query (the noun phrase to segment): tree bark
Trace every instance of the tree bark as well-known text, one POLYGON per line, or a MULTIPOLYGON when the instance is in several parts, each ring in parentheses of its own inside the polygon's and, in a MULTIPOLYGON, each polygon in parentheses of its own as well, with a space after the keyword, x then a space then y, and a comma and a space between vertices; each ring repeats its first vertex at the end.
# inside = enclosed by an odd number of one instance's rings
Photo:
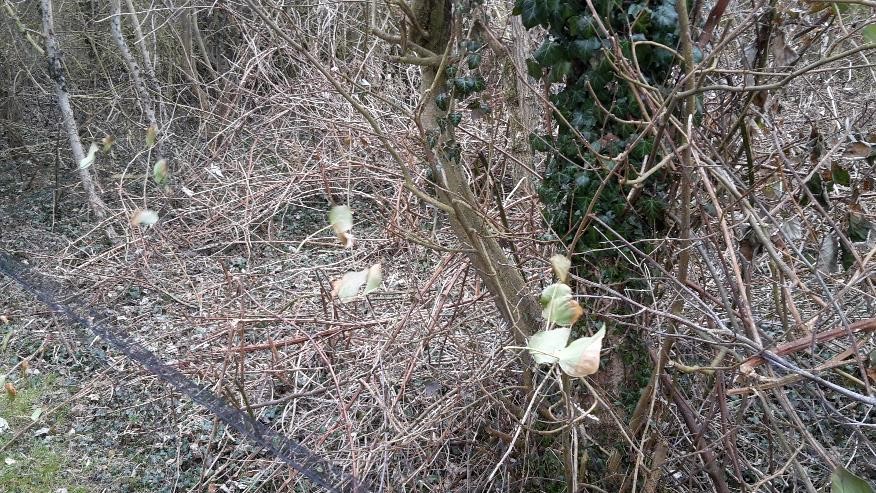
MULTIPOLYGON (((458 153, 448 152, 456 144, 451 125, 439 126, 439 121, 447 114, 436 106, 434 93, 445 86, 444 67, 422 66, 420 91, 423 103, 419 119, 426 154, 438 186, 440 200, 453 208, 454 213, 449 215, 450 227, 468 249, 468 257, 491 293, 501 314, 511 326, 517 344, 525 344, 525 338, 541 328, 540 307, 535 297, 530 293, 520 270, 498 243, 499 232, 495 230, 480 209, 465 170, 465 166, 458 153)), ((447 0, 415 0, 410 8, 429 37, 417 36, 416 43, 436 53, 445 53, 452 37, 451 1, 447 0)))
POLYGON ((49 74, 54 84, 54 89, 58 106, 63 118, 63 124, 79 174, 84 189, 91 209, 97 218, 101 220, 105 218, 107 208, 97 192, 94 181, 88 168, 82 168, 77 166, 85 156, 78 133, 78 127, 73 114, 64 72, 63 58, 54 32, 53 9, 51 0, 41 0, 42 20, 49 74))
MULTIPOLYGON (((536 128, 537 111, 531 98, 527 97, 530 89, 521 81, 520 77, 528 78, 525 60, 529 51, 529 34, 522 24, 519 16, 511 16, 509 21, 511 25, 511 42, 512 46, 511 55, 513 67, 517 74, 513 79, 513 85, 515 89, 518 108, 512 118, 512 131, 516 132, 513 149, 517 157, 527 166, 534 168, 533 152, 529 143, 529 136, 536 128)), ((519 166, 514 166, 514 175, 516 180, 524 180, 531 185, 535 181, 528 170, 519 166)))
MULTIPOLYGON (((111 14, 110 18, 111 34, 120 52, 128 70, 129 75, 136 90, 140 104, 149 125, 158 128, 158 124, 155 112, 155 106, 151 95, 148 90, 139 65, 132 54, 122 32, 121 26, 122 16, 120 4, 120 0, 110 0, 111 14)), ((148 60, 144 63, 148 64, 148 60)))

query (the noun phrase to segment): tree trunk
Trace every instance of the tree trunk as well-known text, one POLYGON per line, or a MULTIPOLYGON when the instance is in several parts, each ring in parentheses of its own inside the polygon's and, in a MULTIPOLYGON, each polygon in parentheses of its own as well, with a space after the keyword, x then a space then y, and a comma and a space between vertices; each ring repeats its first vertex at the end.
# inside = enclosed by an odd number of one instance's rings
MULTIPOLYGON (((155 111, 155 105, 142 74, 140 66, 134 57, 123 34, 121 26, 122 16, 120 4, 120 0, 110 0, 111 15, 110 18, 111 34, 120 52, 128 70, 129 75, 137 93, 140 104, 146 119, 149 126, 153 127, 157 130, 159 127, 155 111)), ((160 139, 157 146, 159 157, 161 153, 160 139)), ((145 44, 145 40, 141 40, 141 44, 145 44)), ((148 59, 145 63, 148 65, 148 59)))
MULTIPOLYGON (((536 299, 530 292, 518 267, 498 243, 499 232, 495 230, 480 209, 459 154, 447 151, 456 145, 452 125, 439 126, 439 120, 446 117, 446 113, 437 107, 434 96, 444 88, 445 80, 443 68, 423 65, 420 90, 423 103, 419 123, 423 136, 425 151, 439 190, 439 199, 455 210, 450 216, 450 225, 455 234, 467 247, 469 258, 493 296, 501 314, 511 326, 517 344, 524 344, 527 336, 538 330, 541 325, 540 308, 536 299)), ((430 36, 414 39, 420 45, 438 54, 444 53, 451 41, 452 21, 450 0, 417 0, 410 6, 418 22, 430 36)))
POLYGON ((67 89, 62 56, 54 31, 52 0, 41 0, 43 30, 45 38, 46 55, 48 60, 48 72, 54 83, 54 89, 58 106, 63 118, 63 125, 69 141, 75 162, 92 211, 98 219, 105 219, 107 207, 100 197, 97 191, 89 169, 77 167, 85 156, 78 133, 78 127, 74 117, 67 89))
MULTIPOLYGON (((512 45, 511 54, 513 69, 517 72, 513 78, 513 83, 509 82, 515 90, 518 108, 511 116, 512 131, 515 132, 513 150, 517 158, 521 160, 526 166, 534 168, 533 152, 529 143, 529 136, 536 128, 537 111, 532 99, 528 97, 529 89, 519 77, 528 78, 525 60, 529 51, 529 34, 522 24, 519 16, 512 16, 509 21, 511 28, 511 39, 512 45)), ((517 165, 513 167, 515 180, 524 180, 530 184, 535 183, 529 170, 517 165)))

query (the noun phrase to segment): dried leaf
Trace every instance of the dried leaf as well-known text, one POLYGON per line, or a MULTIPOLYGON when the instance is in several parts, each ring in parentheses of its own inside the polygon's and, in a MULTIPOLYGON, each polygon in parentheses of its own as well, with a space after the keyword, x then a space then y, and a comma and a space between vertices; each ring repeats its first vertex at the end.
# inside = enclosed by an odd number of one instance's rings
POLYGON ((357 295, 360 288, 367 282, 369 270, 365 270, 346 273, 342 278, 333 282, 332 295, 338 298, 342 302, 349 301, 357 295))
POLYGON ((145 140, 147 148, 151 148, 156 144, 157 140, 158 129, 157 125, 154 123, 147 128, 145 140))
POLYGON ((819 250, 816 266, 817 270, 825 273, 832 274, 839 272, 839 240, 834 235, 830 234, 823 238, 819 250))
POLYGON ((15 399, 17 395, 17 391, 13 383, 11 382, 6 382, 4 386, 5 390, 7 394, 7 398, 10 400, 14 400, 15 399))
POLYGON ((540 331, 534 334, 529 338, 527 346, 531 355, 537 364, 551 364, 558 361, 560 351, 566 347, 572 329, 568 327, 554 329, 555 330, 540 331))
POLYGON ((79 162, 79 169, 87 169, 95 162, 96 154, 98 147, 96 143, 92 143, 89 148, 87 155, 79 162))
POLYGON ((798 243, 803 237, 803 229, 799 219, 795 217, 783 222, 779 227, 779 229, 784 236, 784 239, 794 244, 798 243))
POLYGON ((353 247, 354 237, 350 232, 353 226, 353 221, 352 217, 353 213, 349 206, 344 205, 333 207, 330 211, 328 217, 329 222, 333 230, 344 248, 353 247))
POLYGON ((598 370, 600 362, 600 353, 605 332, 605 325, 603 324, 599 331, 592 336, 580 338, 574 341, 559 353, 559 364, 562 370, 571 377, 583 377, 593 374, 598 370))
POLYGON ((379 288, 382 282, 382 267, 380 263, 377 263, 369 268, 367 275, 366 287, 363 294, 368 294, 374 291, 379 288))
POLYGON ((784 33, 781 29, 777 29, 772 39, 770 47, 773 55, 776 66, 788 66, 797 59, 798 55, 794 49, 787 44, 784 33))
POLYGON ((849 144, 846 148, 844 153, 845 157, 860 159, 865 159, 869 157, 873 154, 873 149, 871 145, 865 142, 858 141, 849 144))
POLYGON ((569 258, 564 255, 558 254, 552 256, 550 260, 553 270, 559 282, 565 283, 567 282, 569 270, 571 266, 571 262, 569 258))
POLYGON ((132 225, 138 225, 151 226, 155 224, 158 220, 158 215, 156 212, 149 209, 136 209, 133 214, 130 221, 132 225))
POLYGON ((116 139, 114 136, 107 134, 102 140, 103 147, 103 151, 104 153, 108 153, 111 149, 113 144, 115 143, 116 139))

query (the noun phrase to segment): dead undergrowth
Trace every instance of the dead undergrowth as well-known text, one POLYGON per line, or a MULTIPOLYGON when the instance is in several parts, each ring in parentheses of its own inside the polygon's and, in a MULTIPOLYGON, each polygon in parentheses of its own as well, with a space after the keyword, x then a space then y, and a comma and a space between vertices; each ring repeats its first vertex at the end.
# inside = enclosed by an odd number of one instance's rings
MULTIPOLYGON (((240 11, 225 7, 198 11, 211 42, 198 71, 207 106, 194 89, 178 21, 185 9, 151 12, 143 18, 150 44, 166 61, 159 65, 161 134, 171 169, 169 185, 157 187, 150 176, 156 152, 144 147, 142 117, 120 59, 111 49, 105 14, 79 6, 62 18, 73 99, 85 141, 116 135, 112 153, 100 156, 93 169, 112 212, 102 225, 89 218, 36 54, 11 31, 3 33, 4 80, 18 80, 6 101, 0 170, 0 248, 69 288, 69 295, 109 311, 114 323, 188 376, 381 491, 561 491, 562 454, 550 438, 570 420, 557 405, 536 416, 518 441, 512 438, 528 396, 521 391, 523 366, 508 331, 440 213, 401 187, 401 172, 359 115, 320 76, 240 11), (333 279, 380 262, 384 268, 383 289, 343 305, 331 296, 333 279), (355 247, 343 250, 327 225, 326 212, 335 204, 349 204, 355 212, 355 247), (152 229, 129 225, 131 213, 147 206, 161 217, 152 229), (113 244, 103 233, 105 224, 114 225, 123 235, 113 244), (488 479, 508 448, 515 447, 495 478, 488 479)), ((675 387, 691 405, 684 409, 658 394, 639 438, 625 436, 628 416, 600 413, 601 426, 618 426, 617 442, 639 449, 659 441, 664 457, 639 457, 634 467, 640 484, 657 477, 663 491, 711 491, 697 451, 704 442, 721 457, 724 471, 758 491, 800 491, 827 483, 832 464, 841 463, 865 477, 874 477, 873 409, 804 378, 785 383, 777 393, 766 385, 788 373, 764 370, 760 380, 740 376, 738 363, 758 354, 743 341, 739 320, 756 320, 766 348, 813 336, 812 350, 781 353, 803 369, 844 360, 841 373, 823 373, 828 380, 866 395, 870 385, 847 350, 857 343, 865 356, 874 346, 870 329, 822 341, 817 334, 873 318, 872 241, 855 241, 861 261, 855 269, 812 270, 832 221, 847 216, 846 204, 826 215, 800 209, 789 197, 803 188, 795 180, 820 172, 810 157, 814 127, 823 143, 819 160, 834 159, 856 179, 873 179, 864 161, 842 158, 849 134, 873 132, 873 82, 865 72, 840 83, 829 73, 790 84, 782 94, 782 112, 764 109, 767 131, 753 135, 754 160, 767 162, 754 188, 763 192, 761 217, 786 236, 775 257, 757 252, 749 263, 729 257, 747 233, 742 199, 723 192, 698 198, 697 252, 689 286, 655 290, 642 334, 656 352, 669 337, 675 341, 669 360, 675 387), (852 88, 825 99, 818 85, 852 88), (679 295, 689 301, 681 316, 670 312, 679 295), (791 161, 801 166, 796 176, 776 173, 791 161), (798 278, 785 278, 777 259, 787 263, 798 278), (754 317, 741 313, 744 298, 754 317)), ((23 389, 38 377, 17 370, 22 360, 61 387, 37 405, 58 410, 40 417, 51 429, 44 435, 27 434, 9 449, 22 461, 34 455, 33 443, 58 444, 68 473, 56 481, 88 491, 112 491, 121 479, 127 491, 313 491, 304 478, 230 432, 218 421, 88 335, 74 330, 3 279, 0 312, 10 322, 3 326, 2 374, 23 389)), ((315 54, 329 62, 402 150, 420 188, 432 186, 417 155, 417 135, 407 116, 414 108, 418 71, 388 63, 387 46, 357 30, 364 5, 319 3, 289 12, 315 54)), ((472 176, 486 199, 500 183, 510 231, 504 244, 517 258, 534 294, 549 280, 550 232, 543 229, 537 198, 499 165, 490 177, 472 176)), ((493 117, 466 123, 465 153, 485 151, 499 163, 515 143, 504 116, 505 94, 494 93, 493 117)), ((611 311, 629 300, 625 294, 581 281, 578 291, 592 318, 633 326, 641 320, 611 311)), ((610 389, 624 387, 623 376, 606 375, 598 399, 616 413, 639 395, 613 395, 610 389)), ((651 288, 668 276, 649 258, 635 258, 651 288)), ((706 112, 702 133, 726 131, 734 116, 706 112)), ((582 411, 594 403, 593 389, 576 384, 573 392, 582 411)), ((592 418, 577 421, 583 449, 621 446, 586 442, 592 418)), ((700 165, 743 175, 742 158, 700 165)), ((872 222, 872 188, 851 204, 872 222)), ((608 355, 649 367, 649 355, 608 355)), ((560 390, 547 385, 543 402, 561 402, 560 390)), ((827 191, 841 204, 851 192, 848 186, 827 191)), ((30 6, 18 5, 23 20, 37 18, 30 6)), ((706 99, 706 109, 723 107, 719 100, 706 99)), ((602 478, 582 477, 588 488, 602 478)), ((500 78, 500 66, 486 76, 500 78)), ((486 211, 498 223, 498 210, 486 211)))

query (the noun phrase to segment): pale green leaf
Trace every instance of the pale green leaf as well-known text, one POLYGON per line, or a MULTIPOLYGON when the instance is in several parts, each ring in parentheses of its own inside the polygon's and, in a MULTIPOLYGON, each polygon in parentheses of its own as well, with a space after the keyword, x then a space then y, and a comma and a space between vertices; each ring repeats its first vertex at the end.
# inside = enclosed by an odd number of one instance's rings
POLYGON ((876 24, 871 24, 866 26, 861 30, 865 40, 869 43, 876 43, 876 24))
POLYGON ((168 167, 167 160, 163 158, 157 161, 153 167, 153 178, 156 184, 161 185, 167 182, 169 172, 168 167))
POLYGON ((42 414, 43 410, 41 407, 36 407, 33 411, 30 417, 31 421, 36 422, 37 422, 42 414))
POLYGON ((95 161, 96 154, 98 147, 96 143, 92 143, 89 148, 87 155, 79 162, 79 169, 86 169, 90 167, 95 161))
POLYGON ((853 474, 843 467, 838 467, 831 475, 831 493, 874 493, 874 489, 867 481, 853 474))
POLYGON ((542 293, 539 300, 543 308, 542 315, 548 322, 563 326, 570 326, 574 324, 583 313, 583 309, 576 301, 572 299, 571 290, 567 285, 560 283, 555 283, 545 288, 542 293))
POLYGON ((555 330, 540 331, 534 334, 529 338, 527 346, 531 355, 537 364, 552 364, 558 360, 558 355, 562 349, 566 347, 570 335, 571 329, 567 327, 553 329, 555 330))
POLYGON ((116 140, 114 136, 107 134, 102 140, 103 147, 103 151, 104 153, 108 153, 111 149, 116 140))
POLYGON ((568 297, 569 299, 571 296, 571 289, 568 285, 560 283, 555 283, 545 287, 540 296, 539 301, 543 308, 547 308, 550 303, 554 300, 568 297))
POLYGON ((328 219, 332 228, 344 247, 352 247, 354 238, 350 232, 353 226, 353 213, 350 207, 345 205, 332 207, 328 215, 328 219))
POLYGON ((332 295, 338 297, 341 302, 345 302, 355 297, 358 293, 363 284, 367 283, 369 270, 365 270, 345 273, 342 278, 333 282, 333 286, 332 295))
POLYGON ((363 294, 368 294, 374 291, 379 288, 382 282, 382 267, 380 263, 377 263, 369 268, 367 272, 367 276, 366 287, 363 294))
POLYGON ((149 209, 137 209, 133 214, 131 220, 131 224, 136 225, 153 226, 158 220, 158 215, 156 212, 149 209))
POLYGON ((590 375, 594 373, 598 370, 600 361, 600 353, 605 332, 605 325, 603 324, 599 331, 592 336, 579 338, 560 351, 558 355, 560 368, 568 375, 574 377, 582 377, 590 375))

